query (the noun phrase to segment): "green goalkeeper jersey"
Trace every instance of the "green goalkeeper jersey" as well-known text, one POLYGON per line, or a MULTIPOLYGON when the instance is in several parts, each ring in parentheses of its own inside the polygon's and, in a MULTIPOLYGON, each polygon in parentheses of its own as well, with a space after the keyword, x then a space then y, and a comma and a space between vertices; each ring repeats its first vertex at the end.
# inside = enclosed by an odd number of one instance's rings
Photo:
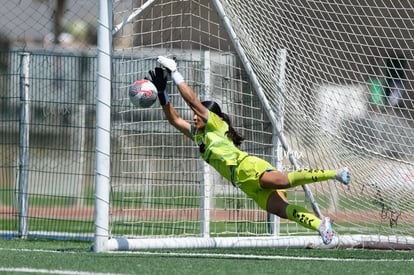
POLYGON ((248 154, 240 150, 236 147, 231 139, 227 137, 226 133, 229 128, 228 124, 217 115, 209 110, 208 113, 208 118, 205 122, 206 126, 202 131, 198 131, 192 124, 190 131, 190 137, 200 148, 201 157, 214 168, 224 177, 228 180, 232 182, 232 167, 236 166, 241 160, 245 158, 248 154))

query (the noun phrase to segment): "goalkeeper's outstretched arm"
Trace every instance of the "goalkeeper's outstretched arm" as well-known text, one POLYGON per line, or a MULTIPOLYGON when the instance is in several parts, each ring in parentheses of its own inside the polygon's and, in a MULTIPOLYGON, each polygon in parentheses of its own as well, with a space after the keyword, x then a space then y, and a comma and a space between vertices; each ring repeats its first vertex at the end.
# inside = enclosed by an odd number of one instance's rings
POLYGON ((179 91, 181 95, 189 107, 193 110, 196 115, 205 121, 208 119, 208 111, 206 107, 202 104, 198 97, 190 86, 185 82, 183 77, 177 70, 177 65, 175 60, 161 56, 158 57, 158 62, 166 68, 171 72, 171 77, 175 84, 176 84, 179 91))
POLYGON ((172 125, 186 136, 189 137, 190 135, 190 127, 191 125, 180 116, 176 110, 171 102, 167 103, 169 104, 162 105, 162 108, 170 124, 172 125))
POLYGON ((191 127, 189 123, 183 119, 181 117, 176 110, 171 102, 168 94, 165 89, 166 89, 167 77, 164 69, 157 67, 153 71, 149 71, 150 78, 149 80, 157 87, 159 101, 166 116, 170 124, 172 125, 181 132, 188 137, 190 136, 189 132, 191 127))

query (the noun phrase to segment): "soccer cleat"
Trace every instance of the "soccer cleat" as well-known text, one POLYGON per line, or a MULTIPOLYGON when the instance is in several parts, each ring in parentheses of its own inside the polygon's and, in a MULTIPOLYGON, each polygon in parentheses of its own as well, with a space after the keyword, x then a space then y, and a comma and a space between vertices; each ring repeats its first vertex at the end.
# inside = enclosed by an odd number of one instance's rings
POLYGON ((343 168, 337 170, 337 172, 335 176, 335 180, 337 180, 344 184, 344 185, 348 185, 350 182, 350 176, 349 169, 347 167, 343 167, 343 168))
POLYGON ((319 225, 318 231, 321 237, 323 242, 325 245, 329 245, 332 242, 333 238, 333 232, 330 218, 328 217, 324 217, 321 222, 320 227, 319 225))

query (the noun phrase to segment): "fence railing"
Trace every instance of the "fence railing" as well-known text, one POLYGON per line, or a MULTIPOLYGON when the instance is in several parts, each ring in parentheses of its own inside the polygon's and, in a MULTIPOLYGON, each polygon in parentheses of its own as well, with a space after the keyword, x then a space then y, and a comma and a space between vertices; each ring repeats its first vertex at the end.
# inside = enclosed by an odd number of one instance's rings
POLYGON ((54 235, 67 238, 89 236, 93 233, 93 198, 94 118, 95 70, 96 58, 91 56, 45 52, 27 52, 22 59, 22 52, 1 52, 2 64, 0 74, 0 132, 0 152, 1 156, 0 169, 0 230, 3 236, 35 236, 40 234, 54 235), (26 68, 21 68, 26 61, 26 68))

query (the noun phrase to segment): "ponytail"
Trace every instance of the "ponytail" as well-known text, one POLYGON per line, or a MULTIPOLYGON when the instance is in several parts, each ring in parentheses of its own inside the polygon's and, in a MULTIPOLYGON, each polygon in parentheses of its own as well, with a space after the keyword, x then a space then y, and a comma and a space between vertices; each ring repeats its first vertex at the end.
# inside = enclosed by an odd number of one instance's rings
POLYGON ((233 127, 230 119, 228 115, 227 114, 222 112, 220 107, 216 102, 212 101, 203 101, 202 104, 208 109, 217 115, 221 118, 228 124, 229 130, 224 134, 228 135, 226 136, 232 140, 235 146, 240 146, 244 138, 239 134, 236 131, 233 127))

